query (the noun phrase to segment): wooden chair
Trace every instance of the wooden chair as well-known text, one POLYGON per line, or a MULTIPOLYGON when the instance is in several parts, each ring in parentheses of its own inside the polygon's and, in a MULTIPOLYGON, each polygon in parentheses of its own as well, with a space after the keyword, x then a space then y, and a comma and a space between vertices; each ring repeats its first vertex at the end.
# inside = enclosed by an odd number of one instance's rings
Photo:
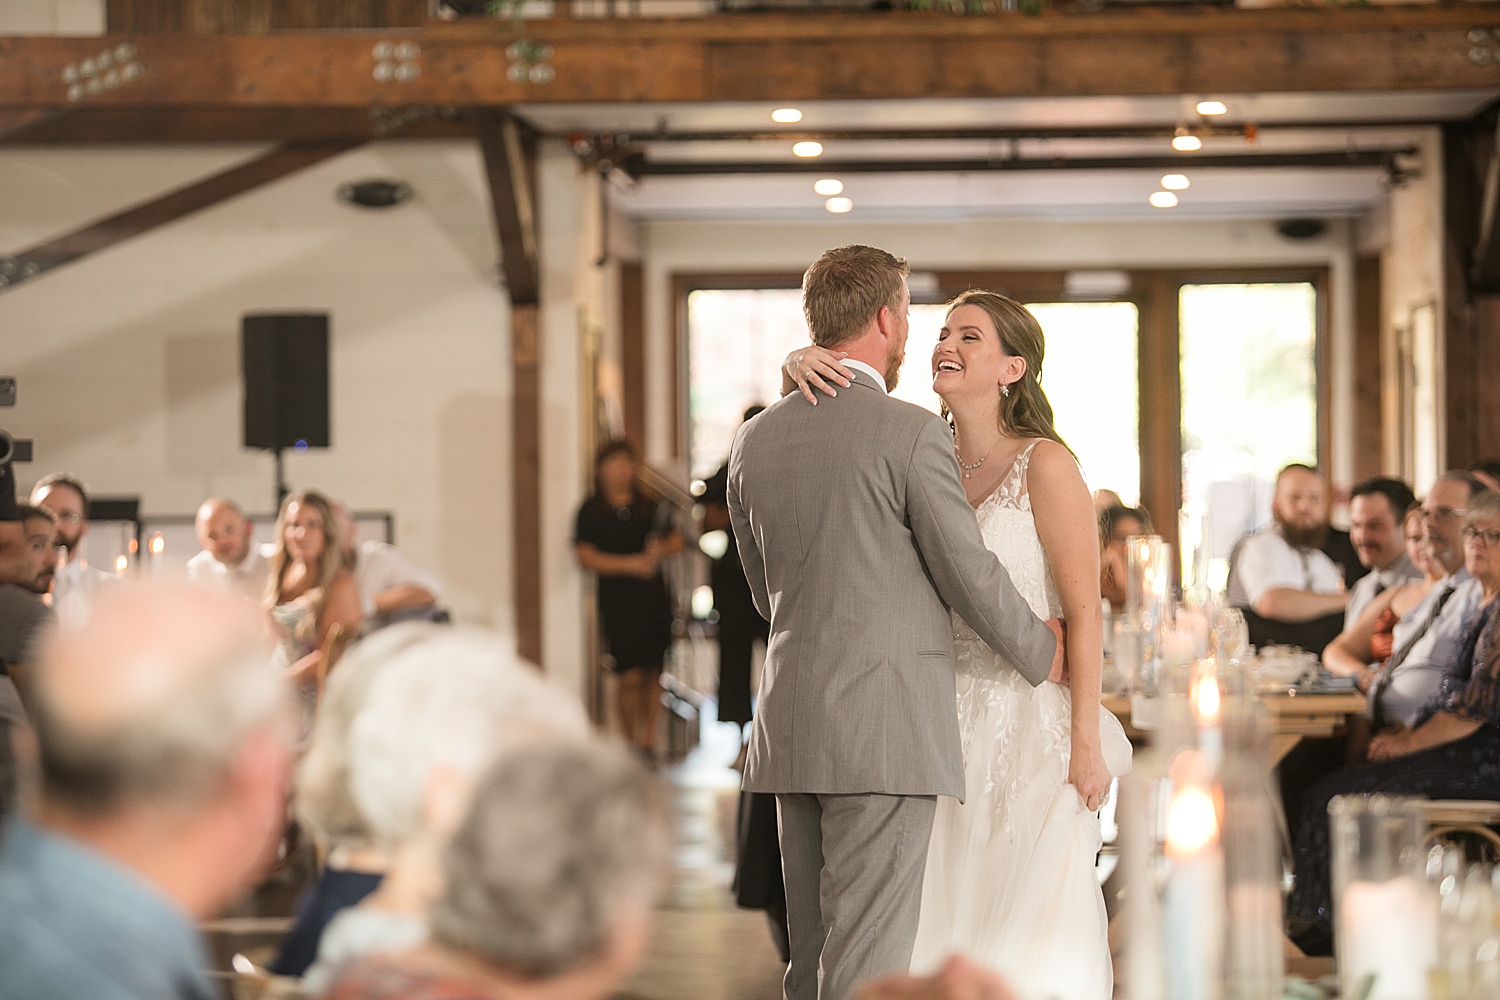
POLYGON ((1422 804, 1429 828, 1426 841, 1429 845, 1442 841, 1476 842, 1492 856, 1487 860, 1500 861, 1500 835, 1494 828, 1500 825, 1500 802, 1481 800, 1428 800, 1422 804))

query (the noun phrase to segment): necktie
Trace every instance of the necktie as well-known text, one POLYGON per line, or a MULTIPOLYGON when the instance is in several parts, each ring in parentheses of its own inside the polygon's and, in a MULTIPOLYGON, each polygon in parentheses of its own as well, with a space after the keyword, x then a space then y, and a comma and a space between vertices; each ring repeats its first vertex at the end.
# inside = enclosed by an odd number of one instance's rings
POLYGON ((1372 720, 1372 728, 1379 729, 1385 722, 1381 705, 1381 698, 1389 686, 1394 673, 1404 662, 1415 646, 1435 624, 1445 605, 1456 589, 1456 584, 1450 581, 1439 594, 1421 624, 1391 656, 1371 690, 1369 700, 1369 710, 1372 720))

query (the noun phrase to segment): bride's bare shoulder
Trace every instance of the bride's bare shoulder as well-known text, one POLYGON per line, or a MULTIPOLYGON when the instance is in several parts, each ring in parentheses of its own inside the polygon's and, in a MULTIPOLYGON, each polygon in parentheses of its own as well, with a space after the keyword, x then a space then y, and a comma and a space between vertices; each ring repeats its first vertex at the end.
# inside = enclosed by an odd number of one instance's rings
POLYGON ((1033 448, 1027 470, 1029 489, 1034 492, 1072 491, 1076 488, 1087 492, 1078 463, 1072 452, 1060 443, 1049 439, 1039 439, 1033 448))

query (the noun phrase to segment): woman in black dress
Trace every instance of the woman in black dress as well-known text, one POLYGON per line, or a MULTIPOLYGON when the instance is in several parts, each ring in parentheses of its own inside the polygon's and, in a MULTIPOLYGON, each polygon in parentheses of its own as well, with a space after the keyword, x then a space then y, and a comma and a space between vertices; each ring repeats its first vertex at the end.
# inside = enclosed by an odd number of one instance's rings
POLYGON ((682 537, 671 527, 669 508, 641 495, 635 484, 637 457, 630 443, 614 439, 601 448, 595 464, 596 493, 583 504, 577 515, 574 542, 579 564, 598 575, 598 606, 601 625, 618 680, 617 699, 625 739, 649 759, 654 758, 657 723, 661 707, 660 677, 664 656, 672 641, 672 608, 659 562, 682 549, 682 537))

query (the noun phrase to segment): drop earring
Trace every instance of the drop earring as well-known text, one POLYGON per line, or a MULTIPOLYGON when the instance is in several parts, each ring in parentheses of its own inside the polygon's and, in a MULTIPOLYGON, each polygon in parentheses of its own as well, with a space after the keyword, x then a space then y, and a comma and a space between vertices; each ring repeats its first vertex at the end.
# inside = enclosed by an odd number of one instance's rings
POLYGON ((1002 396, 1008 398, 1010 395, 1010 391, 1009 384, 1001 384, 1001 392, 1002 396))

